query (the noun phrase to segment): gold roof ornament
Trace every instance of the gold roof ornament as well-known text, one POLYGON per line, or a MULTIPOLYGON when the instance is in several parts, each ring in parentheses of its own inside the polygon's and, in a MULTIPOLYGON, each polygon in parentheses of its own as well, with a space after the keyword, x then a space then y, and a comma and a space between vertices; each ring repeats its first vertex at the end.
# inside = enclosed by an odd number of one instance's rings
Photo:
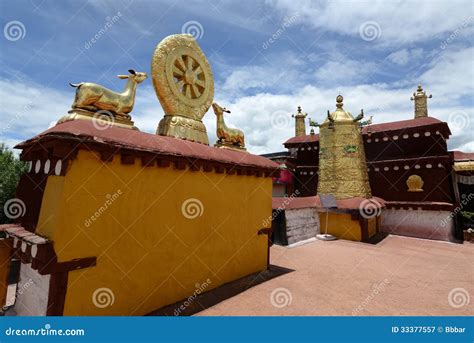
POLYGON ((307 115, 307 113, 303 113, 300 105, 297 108, 297 112, 296 114, 292 114, 292 117, 295 118, 295 136, 297 137, 306 135, 305 124, 305 119, 307 115))
POLYGON ((214 147, 233 149, 234 150, 246 150, 245 145, 244 138, 244 134, 241 130, 227 127, 224 120, 224 113, 231 113, 231 111, 218 105, 217 103, 213 103, 212 105, 217 121, 216 130, 216 134, 218 139, 214 147))
POLYGON ((333 194, 336 199, 344 199, 356 197, 368 198, 372 198, 369 182, 364 148, 359 121, 364 117, 363 110, 355 119, 351 113, 343 109, 343 97, 339 94, 336 99, 336 109, 333 113, 328 112, 327 116, 324 122, 320 124, 319 141, 320 146, 319 157, 319 169, 318 194, 333 194))
POLYGON ((428 112, 427 101, 428 98, 432 98, 432 95, 427 96, 425 91, 423 89, 421 84, 419 84, 416 92, 414 92, 412 97, 409 99, 415 102, 414 103, 415 118, 426 117, 428 116, 428 112))
POLYGON ((147 74, 130 69, 128 75, 118 75, 118 78, 128 80, 122 93, 116 92, 95 83, 83 82, 76 84, 70 83, 71 86, 76 88, 75 99, 68 114, 60 119, 57 124, 72 120, 90 120, 97 121, 98 125, 103 127, 114 126, 137 129, 134 124, 129 113, 133 110, 137 86, 147 78, 147 74))
POLYGON ((158 44, 153 55, 151 67, 153 84, 158 98, 166 114, 160 122, 156 134, 189 140, 209 145, 206 128, 201 120, 212 104, 214 95, 214 82, 211 68, 203 52, 191 34, 177 34, 166 37, 158 44))

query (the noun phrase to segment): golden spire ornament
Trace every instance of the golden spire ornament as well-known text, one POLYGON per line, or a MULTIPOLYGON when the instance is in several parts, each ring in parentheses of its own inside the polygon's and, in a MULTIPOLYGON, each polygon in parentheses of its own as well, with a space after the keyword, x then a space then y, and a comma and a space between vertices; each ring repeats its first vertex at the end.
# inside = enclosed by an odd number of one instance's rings
POLYGON ((295 136, 297 137, 306 135, 305 124, 305 119, 307 115, 307 113, 303 113, 300 105, 297 108, 297 113, 292 115, 293 118, 295 118, 295 136))
POLYGON ((354 119, 351 113, 343 110, 343 97, 339 94, 336 99, 336 110, 331 113, 328 111, 327 117, 324 122, 320 124, 319 141, 320 146, 319 159, 319 171, 318 194, 332 194, 337 199, 344 199, 356 197, 368 198, 372 197, 368 178, 367 167, 364 148, 359 122, 363 117, 363 111, 354 119))
POLYGON ((413 97, 410 98, 410 100, 414 101, 415 113, 415 118, 426 117, 428 116, 427 100, 428 98, 432 98, 432 95, 427 96, 425 91, 423 89, 421 84, 419 84, 416 92, 413 93, 413 97))

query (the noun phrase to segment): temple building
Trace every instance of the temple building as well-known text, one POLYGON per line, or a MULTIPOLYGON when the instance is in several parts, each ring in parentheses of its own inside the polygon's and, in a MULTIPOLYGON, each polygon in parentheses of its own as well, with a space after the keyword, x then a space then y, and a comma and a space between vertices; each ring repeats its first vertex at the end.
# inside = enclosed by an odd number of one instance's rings
MULTIPOLYGON (((371 120, 360 128, 366 157, 368 178, 372 195, 384 200, 385 207, 381 216, 381 232, 440 240, 453 241, 462 237, 462 228, 458 221, 458 216, 452 215, 454 209, 463 207, 466 211, 472 204, 468 200, 462 203, 473 192, 474 178, 474 155, 456 151, 449 151, 447 145, 451 132, 447 123, 428 115, 427 96, 420 84, 411 98, 414 102, 414 119, 377 124, 371 124, 371 120)), ((278 156, 282 169, 292 173, 293 177, 286 177, 282 180, 276 178, 273 182, 284 186, 288 195, 296 193, 296 197, 311 197, 316 195, 323 181, 325 190, 330 185, 335 188, 330 191, 336 195, 339 191, 336 185, 337 181, 331 176, 325 176, 321 158, 321 134, 315 134, 313 128, 308 135, 300 117, 296 114, 295 119, 296 134, 283 143, 289 151, 265 156, 273 160, 273 155, 278 156)))

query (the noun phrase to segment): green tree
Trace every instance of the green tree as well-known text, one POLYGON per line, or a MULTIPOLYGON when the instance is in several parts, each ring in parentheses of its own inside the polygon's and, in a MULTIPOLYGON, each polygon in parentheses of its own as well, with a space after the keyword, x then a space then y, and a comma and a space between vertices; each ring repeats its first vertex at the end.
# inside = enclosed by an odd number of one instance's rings
POLYGON ((26 170, 26 164, 18 159, 14 154, 4 143, 0 143, 0 224, 11 222, 11 219, 6 216, 4 212, 4 204, 10 199, 15 198, 16 187, 17 187, 20 177, 26 170))

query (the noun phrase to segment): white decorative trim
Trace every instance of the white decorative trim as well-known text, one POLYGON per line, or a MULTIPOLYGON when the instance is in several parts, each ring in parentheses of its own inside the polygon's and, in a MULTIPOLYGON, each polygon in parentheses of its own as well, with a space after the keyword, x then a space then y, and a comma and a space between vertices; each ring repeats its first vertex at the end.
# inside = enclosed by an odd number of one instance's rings
POLYGON ((41 161, 39 160, 37 160, 35 166, 35 173, 38 174, 41 168, 41 161))
POLYGON ((408 139, 409 135, 408 134, 404 134, 402 137, 405 139, 408 139))
POLYGON ((417 138, 421 135, 418 133, 414 133, 413 136, 415 138, 417 138))
POLYGON ((377 172, 379 171, 379 168, 375 167, 377 168, 374 168, 374 171, 377 172))
POLYGON ((384 171, 389 171, 389 167, 384 167, 384 171))
POLYGON ((399 167, 398 166, 394 166, 393 169, 397 171, 398 169, 399 171, 399 167))
POLYGON ((426 164, 426 168, 431 169, 432 167, 432 165, 430 164, 426 164))
POLYGON ((55 175, 59 176, 61 174, 62 166, 62 160, 58 160, 56 163, 55 168, 55 175))
POLYGON ((388 141, 388 137, 384 136, 386 137, 383 137, 383 141, 388 141))
POLYGON ((420 169, 421 168, 420 165, 416 164, 415 167, 415 169, 420 169))
POLYGON ((367 143, 371 143, 372 141, 370 138, 366 140, 367 143))
POLYGON ((377 138, 375 138, 375 142, 379 142, 379 139, 377 138))
POLYGON ((404 168, 405 170, 409 170, 411 168, 407 165, 405 165, 404 168))
POLYGON ((31 255, 34 259, 36 257, 38 249, 38 246, 35 244, 34 243, 31 247, 31 255))
POLYGON ((396 135, 395 135, 391 138, 394 140, 398 140, 399 137, 396 135))
POLYGON ((44 169, 44 173, 47 174, 49 173, 50 169, 50 165, 51 163, 49 159, 45 162, 44 169))
POLYGON ((427 131, 427 132, 424 133, 425 136, 430 136, 431 134, 431 133, 427 131))
POLYGON ((32 168, 32 161, 27 161, 27 165, 28 169, 27 171, 28 173, 31 172, 32 168))

